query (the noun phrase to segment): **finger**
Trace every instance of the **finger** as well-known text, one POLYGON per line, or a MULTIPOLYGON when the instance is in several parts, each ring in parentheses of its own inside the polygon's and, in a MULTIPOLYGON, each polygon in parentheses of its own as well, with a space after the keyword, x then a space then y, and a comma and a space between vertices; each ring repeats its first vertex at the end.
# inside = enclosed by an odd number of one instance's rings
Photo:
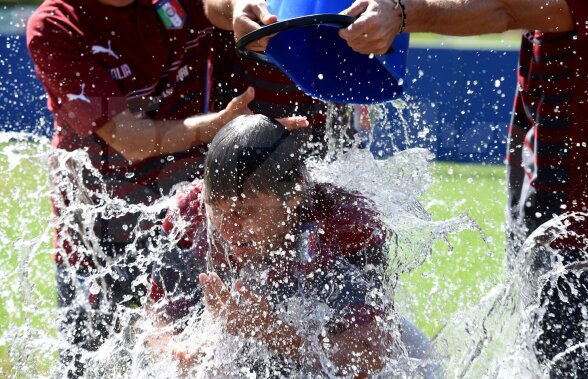
POLYGON ((203 298, 205 306, 213 313, 217 315, 221 308, 221 307, 216 297, 214 290, 212 289, 210 279, 208 275, 203 273, 199 275, 199 281, 203 291, 203 298))
MULTIPOLYGON (((238 40, 245 35, 260 28, 258 21, 264 25, 268 25, 277 22, 277 17, 268 11, 266 3, 264 1, 263 3, 254 5, 249 8, 244 10, 244 12, 235 16, 233 23, 233 28, 236 40, 238 40)), ((247 49, 255 51, 262 52, 266 49, 270 36, 251 43, 246 46, 247 49)))
POLYGON ((212 284, 212 288, 214 291, 221 304, 225 306, 232 304, 233 300, 232 296, 229 289, 223 282, 219 276, 215 273, 211 273, 210 277, 212 284))
POLYGON ((357 44, 347 43, 354 51, 364 54, 373 54, 380 55, 388 53, 390 45, 386 44, 381 41, 377 41, 373 43, 365 43, 357 44))
POLYGON ((277 22, 277 16, 274 15, 270 13, 267 7, 267 5, 264 1, 264 3, 259 4, 253 8, 254 11, 258 19, 265 25, 271 24, 277 22))
POLYGON ((248 106, 255 97, 255 92, 254 88, 250 86, 243 93, 236 97, 231 101, 236 107, 241 107, 243 108, 248 106))
POLYGON ((342 30, 347 32, 344 39, 349 42, 360 39, 360 40, 364 40, 369 37, 374 37, 377 32, 373 19, 373 17, 369 17, 365 12, 352 24, 347 28, 342 30))
POLYGON ((308 127, 309 123, 306 117, 302 116, 291 116, 293 117, 280 118, 276 120, 281 123, 287 130, 294 130, 308 127))
POLYGON ((368 1, 363 0, 359 0, 354 2, 351 6, 341 12, 340 13, 340 14, 350 16, 357 17, 361 14, 367 9, 368 5, 368 1))
MULTIPOLYGON (((350 7, 342 11, 341 14, 349 16, 358 17, 366 11, 368 7, 368 1, 355 1, 350 7)), ((351 30, 353 29, 352 26, 358 21, 356 20, 353 24, 345 28, 340 29, 339 32, 340 37, 346 40, 348 40, 353 34, 351 30)))
POLYGON ((375 31, 373 32, 363 33, 358 36, 347 40, 347 44, 354 50, 361 53, 368 54, 373 53, 377 54, 381 54, 385 53, 388 49, 390 45, 386 42, 387 40, 383 35, 375 31))
POLYGON ((236 15, 233 21, 233 26, 235 35, 235 39, 238 40, 245 35, 256 30, 260 28, 259 23, 246 14, 239 14, 241 15, 236 15))

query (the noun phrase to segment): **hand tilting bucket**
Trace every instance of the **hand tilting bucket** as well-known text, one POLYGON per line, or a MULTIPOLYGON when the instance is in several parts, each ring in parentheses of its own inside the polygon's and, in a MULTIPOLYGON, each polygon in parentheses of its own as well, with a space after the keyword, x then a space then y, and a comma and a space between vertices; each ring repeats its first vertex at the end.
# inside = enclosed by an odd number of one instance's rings
POLYGON ((277 66, 295 82, 297 86, 310 95, 325 101, 333 101, 343 103, 370 104, 391 100, 400 96, 403 91, 402 81, 405 71, 409 38, 407 33, 397 36, 388 54, 371 56, 358 53, 352 50, 338 34, 338 30, 351 24, 355 18, 337 14, 352 4, 352 0, 318 0, 268 0, 269 11, 278 17, 278 22, 261 28, 246 35, 237 42, 237 49, 243 56, 277 66), (264 53, 258 53, 245 49, 246 45, 256 40, 273 35, 264 53))

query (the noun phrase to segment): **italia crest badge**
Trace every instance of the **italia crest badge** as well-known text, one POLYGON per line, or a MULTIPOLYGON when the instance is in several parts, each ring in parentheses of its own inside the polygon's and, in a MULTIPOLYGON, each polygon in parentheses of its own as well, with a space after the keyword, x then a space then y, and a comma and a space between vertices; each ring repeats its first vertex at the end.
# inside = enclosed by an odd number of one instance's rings
POLYGON ((185 22, 186 18, 186 14, 184 10, 178 0, 153 0, 154 6, 160 18, 164 24, 167 29, 181 29, 185 22))

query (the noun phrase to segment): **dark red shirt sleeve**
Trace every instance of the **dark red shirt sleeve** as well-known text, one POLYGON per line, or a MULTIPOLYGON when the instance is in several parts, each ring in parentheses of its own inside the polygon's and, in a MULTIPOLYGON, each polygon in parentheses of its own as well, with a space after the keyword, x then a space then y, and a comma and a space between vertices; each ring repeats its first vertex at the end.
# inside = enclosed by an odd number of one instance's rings
POLYGON ((198 180, 187 185, 183 188, 175 195, 173 204, 167 212, 162 226, 164 231, 175 239, 180 248, 188 249, 197 247, 200 250, 206 250, 208 246, 206 238, 206 218, 201 198, 202 194, 202 181, 198 180))
POLYGON ((588 24, 587 26, 588 18, 588 3, 584 0, 567 0, 568 5, 576 26, 576 31, 579 38, 588 38, 588 24))
POLYGON ((121 92, 107 69, 99 65, 81 39, 82 31, 77 30, 62 20, 47 13, 40 13, 33 16, 29 21, 27 28, 27 44, 29 52, 34 63, 36 72, 48 94, 48 107, 53 113, 58 126, 67 126, 81 136, 88 135, 105 124, 114 116, 127 108, 126 98, 121 92))

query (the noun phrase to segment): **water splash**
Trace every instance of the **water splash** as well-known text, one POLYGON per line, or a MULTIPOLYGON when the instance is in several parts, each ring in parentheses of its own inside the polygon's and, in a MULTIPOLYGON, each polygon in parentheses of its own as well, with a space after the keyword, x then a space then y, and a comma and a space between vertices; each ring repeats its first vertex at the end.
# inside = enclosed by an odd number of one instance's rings
MULTIPOLYGON (((54 377, 56 373, 56 354, 63 346, 52 325, 57 317, 50 239, 52 225, 59 223, 87 232, 93 230, 93 220, 98 217, 116 218, 130 211, 140 214, 140 227, 129 230, 133 237, 127 253, 136 257, 133 265, 144 272, 170 242, 156 238, 153 232, 160 213, 169 205, 169 196, 149 206, 132 204, 110 197, 100 173, 95 170, 84 152, 52 152, 48 140, 3 133, 0 137, 0 172, 6 183, 0 203, 7 216, 0 221, 0 285, 2 296, 0 311, 0 352, 8 361, 2 363, 2 374, 7 377, 54 377), (53 200, 67 211, 50 221, 48 175, 61 178, 54 184, 64 196, 53 200), (87 189, 81 173, 92 176, 98 185, 87 189), (147 253, 139 248, 149 239, 147 253)), ((584 265, 567 266, 559 264, 542 271, 530 270, 539 255, 551 262, 556 252, 543 248, 548 242, 567 232, 572 219, 568 217, 556 220, 532 234, 513 264, 512 278, 493 288, 474 309, 462 309, 453 316, 435 339, 436 362, 442 365, 446 377, 520 377, 543 376, 545 372, 534 358, 533 343, 538 333, 533 327, 541 310, 536 302, 538 290, 556 277, 571 270, 585 272, 584 265)), ((331 114, 331 125, 329 145, 331 149, 325 159, 314 158, 309 164, 311 176, 317 182, 332 183, 368 197, 383 216, 386 225, 396 237, 390 259, 391 290, 402 284, 400 275, 418 267, 432 255, 434 243, 465 229, 477 230, 478 226, 466 215, 443 221, 433 221, 418 199, 434 181, 430 172, 431 153, 421 148, 398 150, 388 159, 375 159, 369 148, 375 143, 370 134, 355 133, 347 140, 349 130, 343 125, 352 119, 353 110, 347 109, 345 118, 331 114)), ((144 377, 173 378, 185 375, 196 377, 243 377, 249 375, 252 362, 269 365, 269 352, 262 346, 230 336, 208 313, 190 319, 181 333, 175 334, 174 326, 159 328, 155 314, 145 308, 119 307, 113 327, 115 331, 97 351, 85 353, 87 377, 144 377), (209 357, 193 368, 181 367, 171 354, 172 344, 198 346, 205 342, 201 349, 209 357)), ((329 310, 293 298, 289 322, 311 334, 320 331, 329 310)), ((395 358, 388 361, 380 377, 414 377, 422 374, 423 361, 409 357, 403 345, 395 344, 395 358)), ((88 277, 88 290, 96 295, 103 291, 101 282, 106 275, 115 275, 126 262, 98 254, 105 263, 100 270, 88 277)), ((393 311, 382 322, 389 326, 393 335, 399 336, 402 317, 393 311)), ((88 250, 97 251, 96 236, 89 232, 84 244, 88 250)), ((333 364, 322 355, 321 365, 329 375, 334 376, 333 364)), ((147 273, 136 278, 135 288, 146 287, 149 279, 147 273)), ((406 298, 397 297, 395 307, 400 311, 407 308, 406 298)), ((370 109, 371 117, 387 117, 382 109, 370 109)), ((316 354, 322 347, 317 344, 305 347, 316 354)))

